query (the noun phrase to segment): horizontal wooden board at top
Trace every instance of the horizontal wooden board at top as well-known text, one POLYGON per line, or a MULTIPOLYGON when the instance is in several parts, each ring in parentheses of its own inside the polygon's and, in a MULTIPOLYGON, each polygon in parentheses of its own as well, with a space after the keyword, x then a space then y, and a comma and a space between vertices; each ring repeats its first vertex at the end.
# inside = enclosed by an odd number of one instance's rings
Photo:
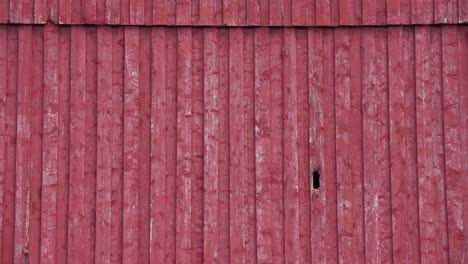
POLYGON ((40 24, 51 23, 67 25, 139 25, 226 26, 329 26, 346 25, 350 26, 367 25, 385 25, 456 24, 468 22, 468 2, 463 0, 355 0, 351 1, 337 0, 254 0, 250 1, 240 0, 196 0, 192 1, 146 0, 42 0, 1 0, 0 5, 0 23, 31 24, 40 24))

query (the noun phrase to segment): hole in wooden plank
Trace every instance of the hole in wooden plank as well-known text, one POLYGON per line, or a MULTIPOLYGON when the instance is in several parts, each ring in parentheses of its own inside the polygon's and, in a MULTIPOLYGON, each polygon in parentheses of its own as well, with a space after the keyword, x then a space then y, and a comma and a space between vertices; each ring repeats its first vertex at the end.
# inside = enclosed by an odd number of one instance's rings
POLYGON ((313 189, 318 190, 319 190, 320 186, 320 173, 319 171, 315 169, 313 172, 312 176, 313 184, 313 189))

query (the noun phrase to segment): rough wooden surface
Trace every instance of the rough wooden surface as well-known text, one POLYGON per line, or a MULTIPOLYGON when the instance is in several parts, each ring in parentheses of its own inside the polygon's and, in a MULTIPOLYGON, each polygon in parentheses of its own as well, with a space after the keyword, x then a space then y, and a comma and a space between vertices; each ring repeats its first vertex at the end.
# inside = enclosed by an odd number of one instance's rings
POLYGON ((52 25, 40 26, 0 26, 0 258, 2 263, 62 263, 66 262, 131 263, 215 262, 220 263, 314 263, 413 262, 462 263, 467 257, 467 194, 465 190, 467 170, 467 141, 468 30, 465 26, 354 28, 269 28, 65 27, 52 25), (313 169, 320 172, 320 190, 312 190, 311 179, 313 169))
POLYGON ((145 25, 224 26, 316 26, 357 25, 387 25, 455 24, 468 22, 468 3, 464 0, 191 0, 47 0, 0 0, 0 23, 43 24, 50 22, 61 24, 120 25, 145 25))

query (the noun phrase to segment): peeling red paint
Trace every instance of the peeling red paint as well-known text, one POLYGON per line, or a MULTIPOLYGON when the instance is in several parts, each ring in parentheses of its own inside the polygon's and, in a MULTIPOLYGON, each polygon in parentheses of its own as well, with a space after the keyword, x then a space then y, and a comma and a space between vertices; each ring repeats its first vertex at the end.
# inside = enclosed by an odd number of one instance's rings
MULTIPOLYGON (((0 258, 2 263, 120 263, 216 262, 221 263, 316 263, 413 262, 462 263, 467 257, 467 194, 465 190, 468 160, 467 143, 468 28, 464 25, 332 28, 212 27, 61 26, 50 25, 0 25, 0 258), (320 191, 311 190, 313 170, 320 171, 320 191)), ((271 14, 278 11, 276 5, 242 14, 222 8, 221 1, 207 1, 204 7, 225 10, 233 24, 245 19, 254 24, 276 23, 271 14)), ((167 7, 157 11, 176 23, 193 23, 187 18, 178 18, 177 14, 196 10, 185 1, 183 7, 159 1, 151 4, 167 7)), ((150 1, 135 4, 127 1, 122 10, 134 10, 123 19, 137 23, 148 20, 149 12, 144 9, 144 21, 137 15, 150 1)), ((365 23, 380 23, 383 1, 368 1, 365 23)), ((303 10, 292 10, 289 19, 295 24, 308 23, 303 10)), ((199 16, 220 22, 221 13, 200 9, 199 16)), ((356 11, 343 21, 360 21, 360 12, 356 11)), ((96 6, 98 15, 104 3, 90 0, 85 5, 96 6)), ((250 8, 266 6, 268 1, 252 1, 250 8)), ((239 9, 247 8, 236 2, 224 1, 239 9)), ((329 9, 331 18, 337 5, 328 5, 329 9)), ((94 13, 85 19, 99 19, 94 13)), ((301 1, 304 8, 311 4, 307 1, 301 1)))

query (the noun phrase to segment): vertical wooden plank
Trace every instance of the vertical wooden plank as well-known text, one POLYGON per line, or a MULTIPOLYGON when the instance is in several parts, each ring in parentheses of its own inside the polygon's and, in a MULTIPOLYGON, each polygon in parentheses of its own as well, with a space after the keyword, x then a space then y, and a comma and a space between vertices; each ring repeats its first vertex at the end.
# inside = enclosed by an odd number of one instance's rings
MULTIPOLYGON (((310 196, 311 202, 311 254, 312 260, 321 263, 338 263, 337 228, 337 211, 335 153, 335 118, 334 59, 334 29, 309 29, 308 33, 309 63, 309 73, 308 77, 309 83, 309 144, 310 168, 309 177, 313 177, 313 171, 317 170, 320 174, 320 187, 317 192, 311 192, 310 196)), ((314 188, 309 183, 310 188, 314 188)))
POLYGON ((138 212, 138 225, 139 235, 138 233, 139 260, 144 263, 149 262, 150 218, 150 207, 149 203, 150 199, 150 135, 151 124, 150 120, 151 98, 150 54, 150 29, 147 27, 140 27, 139 76, 139 136, 139 175, 138 182, 139 186, 138 195, 138 203, 139 207, 138 212))
POLYGON ((458 16, 459 14, 458 21, 459 23, 468 22, 468 3, 465 1, 461 1, 459 0, 458 3, 458 16))
POLYGON ((153 25, 159 25, 166 24, 167 22, 167 13, 168 5, 167 0, 153 0, 153 17, 152 21, 153 25))
POLYGON ((22 7, 22 19, 21 17, 22 23, 29 24, 33 22, 33 16, 34 0, 23 0, 22 7))
POLYGON ((314 26, 316 23, 316 0, 307 0, 307 4, 306 2, 307 8, 307 18, 305 24, 307 26, 314 26))
POLYGON ((151 149, 150 145, 151 129, 151 79, 150 66, 151 62, 150 58, 151 54, 151 29, 143 26, 140 30, 140 79, 139 83, 140 93, 139 97, 140 109, 139 132, 140 144, 139 155, 140 173, 138 181, 139 185, 138 203, 139 207, 138 224, 139 240, 138 244, 139 250, 139 260, 143 263, 149 263, 150 217, 150 175, 151 171, 150 166, 150 162, 151 149))
POLYGON ((255 199, 256 194, 255 183, 255 136, 254 125, 255 127, 254 106, 255 80, 254 43, 254 29, 246 29, 244 32, 244 39, 243 68, 244 72, 243 76, 245 91, 244 89, 245 112, 246 124, 245 122, 246 143, 245 156, 247 173, 245 174, 246 180, 246 202, 244 206, 246 211, 245 228, 246 235, 245 252, 246 261, 255 259, 256 255, 255 222, 256 222, 255 215, 256 200, 255 199))
POLYGON ((390 24, 407 24, 411 23, 411 1, 409 0, 393 0, 391 1, 386 1, 387 5, 387 23, 390 24))
POLYGON ((270 141, 271 147, 270 151, 271 155, 269 167, 271 180, 271 206, 270 210, 271 224, 271 238, 272 242, 271 247, 272 252, 271 254, 273 263, 284 263, 284 218, 283 195, 283 148, 282 144, 283 140, 283 130, 282 111, 283 107, 282 74, 282 42, 283 34, 282 29, 270 29, 269 54, 269 76, 270 96, 270 118, 271 122, 270 141))
POLYGON ((70 24, 71 22, 71 14, 72 12, 71 7, 72 5, 71 0, 59 0, 59 23, 62 24, 70 24))
POLYGON ((71 29, 71 50, 73 51, 71 55, 71 80, 70 103, 70 149, 72 150, 70 154, 70 178, 69 201, 68 243, 75 246, 68 248, 68 262, 79 261, 84 251, 84 239, 83 232, 84 226, 83 219, 85 203, 84 202, 84 176, 85 164, 84 166, 85 144, 85 124, 86 90, 86 32, 84 28, 80 27, 76 27, 71 29))
POLYGON ((106 22, 106 0, 96 0, 96 24, 101 25, 105 24, 106 22))
POLYGON ((4 206, 2 244, 1 263, 13 263, 15 250, 14 238, 15 234, 15 187, 16 153, 16 146, 17 100, 18 68, 18 27, 8 27, 5 41, 7 50, 6 64, 6 116, 5 120, 6 124, 5 128, 7 144, 6 148, 6 168, 4 182, 4 193, 3 202, 4 206))
POLYGON ((337 193, 338 243, 338 255, 340 263, 361 263, 365 262, 364 233, 364 203, 362 162, 362 125, 361 102, 362 98, 361 87, 361 67, 355 65, 361 65, 361 58, 360 29, 351 29, 341 28, 335 30, 335 85, 336 137, 336 159, 337 193))
POLYGON ((200 24, 203 25, 220 25, 222 22, 222 4, 223 4, 222 0, 208 0, 204 1, 200 1, 200 24))
POLYGON ((85 228, 84 233, 84 239, 83 258, 84 262, 93 262, 95 259, 95 250, 96 206, 96 182, 97 138, 97 64, 97 28, 89 26, 86 30, 86 86, 85 95, 86 99, 85 122, 85 135, 84 186, 84 203, 85 203, 83 220, 85 228))
POLYGON ((84 201, 85 191, 85 143, 86 133, 85 129, 86 115, 85 111, 86 107, 86 35, 85 28, 79 27, 72 27, 71 32, 71 67, 70 65, 71 75, 70 106, 70 149, 72 150, 70 154, 70 174, 69 205, 68 232, 68 244, 73 246, 68 247, 68 263, 79 262, 83 256, 85 244, 83 231, 85 227, 83 217, 86 205, 84 201))
POLYGON ((139 233, 138 226, 139 221, 138 217, 139 201, 138 183, 139 177, 139 157, 138 153, 139 149, 139 120, 140 116, 139 109, 139 58, 139 29, 136 27, 127 27, 125 30, 125 70, 124 74, 125 78, 124 87, 124 167, 123 190, 124 194, 123 201, 123 262, 138 262, 139 239, 138 238, 139 233))
MULTIPOLYGON (((193 177, 191 184, 191 245, 192 249, 191 256, 191 261, 198 263, 203 262, 203 238, 204 234, 203 229, 204 217, 203 213, 204 203, 204 139, 204 53, 204 29, 198 28, 192 30, 192 84, 192 129, 191 133, 192 145, 192 156, 191 169, 193 177)), ((229 248, 225 249, 229 252, 229 248)))
POLYGON ((466 257, 466 249, 464 246, 464 230, 466 227, 466 219, 464 219, 463 212, 465 206, 464 195, 463 163, 464 158, 463 131, 463 127, 465 123, 466 115, 461 105, 467 103, 460 100, 463 98, 461 88, 463 83, 461 67, 462 62, 457 59, 464 55, 463 52, 463 42, 459 44, 459 34, 463 40, 463 31, 458 31, 456 26, 442 27, 442 68, 444 136, 445 167, 447 208, 449 259, 449 263, 462 263, 466 257))
MULTIPOLYGON (((48 17, 46 17, 46 21, 50 21, 54 23, 58 23, 59 9, 59 0, 47 0, 45 4, 46 6, 47 4, 47 9, 46 11, 48 15, 48 17)), ((88 1, 90 0, 86 0, 88 1)))
MULTIPOLYGON (((245 138, 242 133, 242 129, 244 121, 242 93, 243 73, 243 61, 241 55, 243 48, 243 28, 233 28, 229 33, 229 72, 230 70, 229 80, 230 116, 229 114, 230 152, 230 187, 231 191, 230 202, 230 258, 231 262, 236 261, 242 251, 242 247, 244 243, 244 233, 242 232, 243 212, 243 204, 244 178, 239 175, 245 175, 244 171, 242 154, 245 143, 245 138)), ((241 260, 236 262, 242 262, 242 258, 241 260)))
MULTIPOLYGON (((82 1, 71 1, 71 23, 74 24, 81 24, 82 22, 82 1)), ((34 1, 39 1, 37 0, 36 0, 34 1)))
POLYGON ((122 232, 123 228, 123 170, 123 124, 124 66, 124 28, 114 28, 112 31, 112 114, 112 177, 111 220, 111 263, 122 263, 123 236, 122 232))
MULTIPOLYGON (((7 113, 7 58, 8 50, 6 41, 2 41, 4 42, 0 42, 0 250, 0 260, 3 260, 3 249, 2 245, 3 239, 4 222, 3 222, 5 210, 4 198, 5 194, 5 182, 7 171, 6 172, 7 164, 8 136, 7 131, 7 119, 6 121, 7 113)), ((7 27, 2 25, 0 28, 0 39, 7 39, 7 27)))
POLYGON ((354 6, 354 1, 344 0, 339 0, 339 5, 340 25, 353 25, 354 23, 354 15, 352 11, 354 6))
POLYGON ((307 20, 310 15, 308 8, 308 1, 306 0, 294 0, 294 4, 292 4, 292 25, 302 26, 306 25, 307 21, 307 20))
POLYGON ((316 4, 316 25, 321 26, 331 26, 336 25, 339 23, 338 8, 338 4, 339 0, 325 0, 323 1, 317 1, 316 4))
POLYGON ((176 12, 177 10, 176 5, 176 1, 167 1, 167 19, 164 25, 176 25, 176 12))
POLYGON ((192 19, 192 2, 189 0, 183 0, 181 1, 177 1, 176 10, 176 24, 179 25, 191 25, 192 19))
POLYGON ((238 263, 244 263, 249 260, 255 259, 255 207, 254 164, 255 160, 254 155, 254 130, 253 95, 254 89, 253 54, 253 31, 240 29, 230 32, 230 63, 229 67, 231 73, 229 77, 230 87, 230 153, 230 185, 232 190, 230 204, 230 226, 231 242, 230 246, 231 254, 230 253, 231 262, 238 263))
POLYGON ((292 23, 292 13, 293 5, 292 1, 294 0, 282 0, 283 6, 282 11, 283 11, 281 19, 282 19, 282 25, 285 26, 290 26, 292 23))
POLYGON ((97 21, 97 0, 81 0, 82 2, 82 20, 84 24, 95 24, 97 21))
POLYGON ((17 95, 16 109, 17 113, 16 126, 16 166, 15 189, 15 227, 14 240, 15 246, 14 259, 16 263, 27 263, 27 253, 29 249, 30 198, 31 170, 31 111, 32 104, 31 99, 31 75, 32 71, 31 67, 32 47, 32 26, 18 26, 18 72, 17 95))
POLYGON ((387 16, 386 8, 386 4, 387 0, 363 0, 362 3, 362 19, 363 25, 382 25, 386 24, 387 16))
POLYGON ((151 222, 151 226, 154 226, 151 238, 151 263, 170 262, 175 262, 176 254, 175 242, 176 230, 176 194, 175 190, 176 186, 176 114, 176 62, 176 51, 177 31, 168 30, 161 28, 154 32, 152 45, 158 49, 152 48, 153 52, 153 69, 152 77, 159 81, 157 85, 153 82, 152 91, 152 128, 152 168, 151 209, 152 215, 151 222), (164 201, 163 205, 160 201, 164 201), (157 50, 161 52, 154 52, 157 50))
MULTIPOLYGON (((468 63, 465 58, 468 57, 468 29, 465 27, 458 27, 458 45, 459 49, 458 60, 460 74, 459 77, 459 87, 468 87, 468 63)), ((460 89, 460 103, 460 107, 461 113, 466 113, 462 116, 461 114, 462 130, 467 131, 468 129, 468 115, 465 114, 468 113, 468 93, 467 89, 460 89)), ((468 247, 468 228, 466 227, 468 224, 468 203, 466 202, 468 199, 468 194, 465 190, 463 199, 464 201, 463 208, 464 214, 463 218, 464 226, 464 258, 467 259, 467 254, 466 250, 468 247)), ((464 164, 462 168, 462 174, 467 175, 468 171, 468 154, 466 151, 462 151, 463 155, 461 157, 462 164, 464 164)), ((468 133, 462 133, 460 138, 462 150, 468 148, 468 133)), ((464 187, 467 183, 467 181, 466 175, 464 181, 464 187)))
POLYGON ((310 263, 311 233, 310 217, 311 213, 310 186, 311 172, 309 166, 309 146, 308 142, 309 132, 309 121, 308 90, 308 42, 307 31, 304 29, 296 29, 296 53, 297 75, 296 79, 297 85, 297 123, 298 135, 297 144, 298 166, 297 170, 298 174, 299 191, 300 239, 300 258, 302 263, 310 263))
POLYGON ((444 168, 443 131, 441 76, 441 35, 440 28, 421 27, 416 29, 416 109, 418 169, 419 211, 420 241, 421 262, 434 261, 438 263, 448 263, 447 221, 446 210, 444 168))
POLYGON ((70 28, 59 28, 59 60, 58 79, 59 91, 58 112, 58 154, 57 187, 57 231, 56 254, 56 262, 65 264, 67 255, 68 204, 69 182, 69 138, 70 124, 69 120, 70 114, 69 103, 70 81, 70 28))
POLYGON ((145 0, 144 7, 144 25, 152 25, 153 13, 153 0, 145 0))
MULTIPOLYGON (((47 0, 34 0, 34 23, 40 23, 42 24, 46 22, 48 18, 47 0)), ((3 16, 1 14, 0 16, 0 21, 2 21, 1 17, 3 16)), ((0 10, 2 10, 3 7, 0 6, 0 10)), ((4 2, 8 2, 6 1, 1 1, 4 2)))
POLYGON ((452 24, 453 23, 457 23, 458 21, 458 1, 456 0, 434 0, 434 23, 446 24, 448 23, 452 24))
POLYGON ((433 0, 411 0, 411 23, 414 24, 430 24, 434 22, 434 4, 433 0))
MULTIPOLYGON (((57 182, 58 152, 58 123, 59 119, 58 110, 59 99, 58 84, 58 56, 59 38, 58 27, 51 25, 47 25, 44 29, 44 107, 43 138, 42 191, 41 214, 41 263, 56 263, 56 256, 55 243, 56 245, 57 219, 56 207, 57 199, 57 182)), ((2 247, 5 248, 4 242, 2 247)))
POLYGON ((270 229, 272 225, 271 208, 271 152, 272 147, 271 132, 271 112, 270 114, 271 105, 270 72, 269 28, 257 28, 255 31, 255 129, 255 155, 256 159, 255 170, 256 180, 255 178, 256 188, 256 219, 257 259, 257 263, 272 263, 272 233, 270 229))
MULTIPOLYGON (((120 0, 105 0, 105 23, 108 24, 119 24, 120 22, 120 0)), ((152 8, 151 12, 154 12, 152 8)))
POLYGON ((22 8, 23 0, 17 1, 19 0, 10 0, 9 9, 9 18, 8 22, 12 23, 16 23, 18 24, 22 23, 22 8))
POLYGON ((229 29, 225 28, 218 31, 218 58, 219 56, 218 65, 219 77, 218 81, 220 102, 219 107, 219 135, 220 139, 218 151, 219 149, 219 198, 218 202, 219 236, 219 259, 220 263, 229 263, 230 259, 230 245, 229 241, 230 237, 229 219, 230 215, 230 210, 229 206, 230 198, 230 190, 229 186, 230 176, 229 172, 230 168, 229 161, 230 160, 229 145, 230 138, 229 131, 229 60, 229 29))
POLYGON ((311 193, 312 205, 311 219, 312 227, 312 258, 321 263, 337 262, 336 225, 336 185, 334 161, 335 148, 334 135, 335 131, 334 120, 334 96, 333 75, 334 67, 333 46, 334 44, 333 31, 309 30, 309 66, 311 70, 309 76, 309 82, 310 126, 310 169, 316 169, 321 172, 320 191, 311 193), (330 146, 324 148, 324 144, 330 146), (321 241, 328 241, 325 244, 321 241), (326 61, 331 61, 331 63, 326 63, 326 61))
POLYGON ((392 262, 392 227, 390 177, 389 136, 388 76, 387 67, 387 32, 386 28, 364 30, 361 35, 362 63, 362 102, 363 124, 363 154, 364 198, 366 262, 392 262))
POLYGON ((241 10, 239 10, 239 0, 223 0, 222 5, 223 3, 223 24, 226 25, 232 25, 230 26, 240 25, 240 14, 239 14, 241 10))
POLYGON ((129 7, 129 24, 132 25, 140 25, 144 24, 144 19, 145 7, 144 5, 145 1, 143 0, 130 0, 129 7))
POLYGON ((190 1, 191 5, 191 25, 197 25, 199 24, 200 16, 200 0, 192 0, 194 1, 190 1))
POLYGON ((167 133, 168 137, 166 142, 167 154, 166 163, 167 161, 166 198, 166 208, 167 212, 166 221, 166 263, 172 263, 176 261, 176 188, 176 174, 177 156, 176 152, 177 115, 177 66, 176 62, 177 58, 177 30, 168 30, 166 33, 167 44, 166 53, 167 54, 166 61, 167 94, 167 106, 166 110, 167 116, 167 133))
POLYGON ((262 0, 249 0, 251 1, 246 1, 246 19, 247 17, 246 24, 248 25, 252 25, 250 26, 256 25, 260 25, 260 1, 262 0))
POLYGON ((417 164, 416 141, 415 82, 414 28, 394 27, 388 29, 388 58, 389 112, 390 135, 391 183, 391 196, 393 236, 393 261, 397 263, 419 263, 419 241, 417 164))
POLYGON ((44 52, 44 41, 43 27, 33 27, 32 38, 32 43, 34 43, 34 48, 32 51, 32 61, 34 62, 32 66, 32 88, 31 92, 32 104, 32 110, 31 135, 31 182, 30 186, 31 190, 30 207, 30 231, 28 257, 29 263, 37 264, 40 263, 40 256, 41 238, 40 234, 41 218, 41 196, 42 174, 43 129, 43 96, 44 78, 43 74, 44 52))
POLYGON ((283 54, 283 104, 284 108, 283 117, 283 128, 284 138, 289 139, 283 141, 284 191, 285 221, 284 219, 285 247, 285 262, 299 262, 301 258, 300 229, 300 220, 299 177, 298 173, 299 161, 297 147, 299 143, 298 112, 298 94, 297 67, 296 34, 295 29, 284 29, 283 54))
POLYGON ((219 262, 219 240, 218 236, 219 232, 219 175, 220 171, 219 166, 220 153, 219 148, 220 115, 219 76, 218 66, 219 61, 217 45, 218 43, 218 30, 209 28, 204 29, 204 93, 204 142, 205 146, 204 153, 204 188, 205 192, 204 201, 204 261, 211 262, 219 262))
POLYGON ((113 106, 112 67, 108 66, 112 64, 112 29, 109 27, 99 27, 97 30, 97 44, 99 48, 97 51, 97 130, 97 151, 96 192, 96 252, 95 263, 110 263, 111 257, 111 245, 112 237, 111 233, 112 209, 112 146, 113 133, 112 114, 113 106))
POLYGON ((263 26, 269 26, 269 0, 259 0, 260 18, 260 25, 263 26))
MULTIPOLYGON (((342 25, 358 25, 362 24, 362 10, 363 6, 362 4, 362 0, 352 0, 354 1, 339 0, 339 24, 342 25)), ((394 0, 390 1, 393 2, 397 2, 394 0)))
POLYGON ((130 1, 132 0, 120 0, 120 15, 119 13, 120 19, 120 24, 122 25, 126 25, 130 24, 130 1))
MULTIPOLYGON (((169 107, 167 87, 166 68, 166 28, 152 28, 151 36, 152 34, 151 44, 152 56, 151 79, 153 80, 151 88, 151 181, 151 190, 150 207, 151 213, 150 224, 151 228, 150 241, 150 263, 164 263, 166 256, 166 222, 169 217, 169 211, 165 206, 169 197, 167 197, 166 179, 168 170, 167 158, 168 141, 168 119, 167 112, 169 107)), ((167 236, 173 235, 169 233, 167 236)))
POLYGON ((269 25, 272 26, 281 26, 283 22, 283 0, 270 0, 269 5, 269 25))
POLYGON ((0 23, 5 24, 9 21, 9 7, 10 1, 8 0, 4 0, 0 1, 0 23))
POLYGON ((192 141, 191 137, 192 127, 192 82, 191 78, 192 48, 192 32, 190 28, 179 28, 177 35, 177 109, 177 153, 176 206, 177 215, 176 220, 176 261, 183 263, 190 262, 191 258, 191 195, 192 173, 191 169, 192 153, 192 141))

